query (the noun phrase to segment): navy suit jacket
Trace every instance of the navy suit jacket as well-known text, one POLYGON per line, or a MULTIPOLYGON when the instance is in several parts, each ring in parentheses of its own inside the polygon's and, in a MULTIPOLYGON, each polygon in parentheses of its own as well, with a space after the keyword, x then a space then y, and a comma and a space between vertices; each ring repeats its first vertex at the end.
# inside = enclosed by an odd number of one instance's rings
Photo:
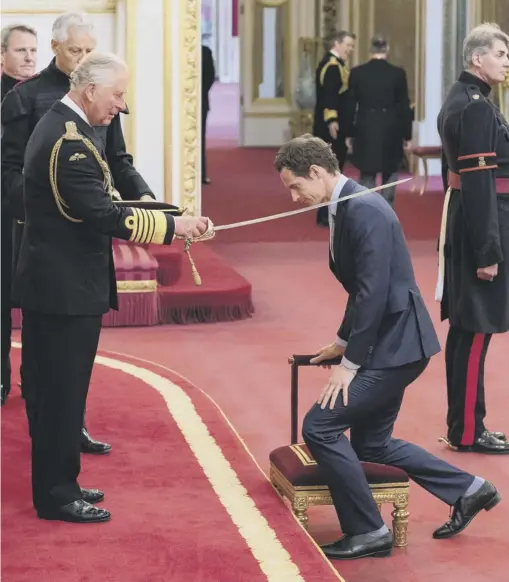
POLYGON ((338 332, 339 337, 348 342, 344 356, 353 363, 369 369, 380 369, 397 367, 431 357, 441 350, 434 327, 416 282, 409 252, 399 220, 390 206, 380 194, 372 193, 344 202, 340 201, 343 196, 366 189, 349 179, 341 191, 336 212, 333 246, 334 259, 330 253, 330 268, 349 295, 344 317, 338 332))

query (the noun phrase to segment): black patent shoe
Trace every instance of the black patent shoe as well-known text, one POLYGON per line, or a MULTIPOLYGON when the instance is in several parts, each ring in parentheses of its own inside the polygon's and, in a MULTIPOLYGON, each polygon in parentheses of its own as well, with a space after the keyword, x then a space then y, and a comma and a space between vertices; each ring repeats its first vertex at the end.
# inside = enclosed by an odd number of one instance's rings
POLYGON ((344 560, 358 559, 366 557, 386 557, 391 555, 394 545, 392 533, 388 533, 367 543, 355 543, 352 537, 347 535, 333 543, 321 546, 322 551, 329 559, 344 560))
POLYGON ((502 432, 496 431, 490 431, 486 430, 484 434, 490 435, 491 436, 501 441, 506 442, 507 442, 506 434, 502 432))
POLYGON ((444 437, 439 438, 439 442, 443 442, 452 450, 456 452, 469 452, 498 455, 505 454, 509 454, 509 443, 504 440, 500 440, 493 435, 496 434, 485 430, 480 437, 476 439, 472 445, 453 445, 448 439, 444 437))
POLYGON ((104 500, 104 492, 98 489, 89 489, 81 488, 82 499, 88 503, 93 504, 100 502, 104 500))
POLYGON ((47 511, 38 511, 38 515, 39 519, 56 520, 77 523, 95 523, 109 521, 112 515, 106 510, 98 508, 82 499, 80 499, 60 507, 58 509, 47 511))
POLYGON ((501 497, 494 485, 486 481, 477 492, 468 496, 463 496, 458 499, 455 504, 450 519, 443 525, 434 531, 433 538, 438 539, 443 539, 452 537, 464 530, 481 510, 489 511, 501 501, 501 497))
POLYGON ((88 433, 87 429, 84 427, 82 428, 81 447, 81 452, 84 453, 101 455, 109 453, 111 449, 111 445, 92 439, 88 433))

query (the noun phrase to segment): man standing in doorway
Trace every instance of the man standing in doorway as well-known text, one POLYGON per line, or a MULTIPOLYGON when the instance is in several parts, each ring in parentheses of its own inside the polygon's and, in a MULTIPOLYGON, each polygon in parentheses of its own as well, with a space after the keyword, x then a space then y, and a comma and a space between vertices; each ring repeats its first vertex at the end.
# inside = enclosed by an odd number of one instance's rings
MULTIPOLYGON (((328 50, 316 69, 316 103, 314 115, 313 134, 331 145, 332 149, 338 160, 340 170, 343 170, 347 152, 346 140, 347 120, 347 95, 349 79, 349 71, 346 64, 355 47, 355 35, 342 29, 325 39, 325 43, 328 50)), ((317 211, 317 224, 324 226, 329 226, 327 208, 322 208, 317 211)))

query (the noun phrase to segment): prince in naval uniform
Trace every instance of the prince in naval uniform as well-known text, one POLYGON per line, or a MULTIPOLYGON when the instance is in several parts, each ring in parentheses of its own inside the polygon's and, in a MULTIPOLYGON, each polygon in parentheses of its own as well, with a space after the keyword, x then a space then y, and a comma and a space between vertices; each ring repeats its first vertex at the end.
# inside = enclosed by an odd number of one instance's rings
POLYGON ((26 341, 30 343, 27 357, 34 358, 37 371, 35 418, 32 433, 32 485, 34 506, 40 518, 79 522, 108 521, 110 513, 93 505, 105 497, 101 490, 81 489, 77 481, 80 470, 80 435, 86 397, 99 338, 102 316, 111 308, 117 308, 116 284, 112 253, 111 236, 139 243, 171 244, 174 236, 197 237, 207 230, 207 219, 176 217, 162 211, 136 207, 119 206, 113 202, 111 174, 105 161, 103 143, 92 126, 109 124, 116 114, 125 107, 124 96, 129 80, 126 64, 114 55, 92 53, 80 63, 71 76, 71 91, 53 105, 34 130, 27 146, 24 169, 24 187, 26 220, 13 289, 14 297, 22 307, 26 341))

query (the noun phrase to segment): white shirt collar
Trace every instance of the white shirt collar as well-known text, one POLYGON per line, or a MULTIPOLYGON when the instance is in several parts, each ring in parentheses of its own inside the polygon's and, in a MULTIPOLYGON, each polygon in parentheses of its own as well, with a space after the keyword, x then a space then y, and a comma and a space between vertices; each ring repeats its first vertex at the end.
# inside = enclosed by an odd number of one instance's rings
MULTIPOLYGON (((345 175, 341 174, 331 196, 331 201, 337 201, 339 198, 343 188, 346 183, 348 179, 345 175)), ((337 209, 337 203, 335 204, 330 204, 328 207, 329 211, 329 215, 335 216, 337 209)))
POLYGON ((62 104, 63 103, 81 117, 86 123, 90 125, 90 123, 84 111, 67 95, 65 95, 61 100, 62 104))

